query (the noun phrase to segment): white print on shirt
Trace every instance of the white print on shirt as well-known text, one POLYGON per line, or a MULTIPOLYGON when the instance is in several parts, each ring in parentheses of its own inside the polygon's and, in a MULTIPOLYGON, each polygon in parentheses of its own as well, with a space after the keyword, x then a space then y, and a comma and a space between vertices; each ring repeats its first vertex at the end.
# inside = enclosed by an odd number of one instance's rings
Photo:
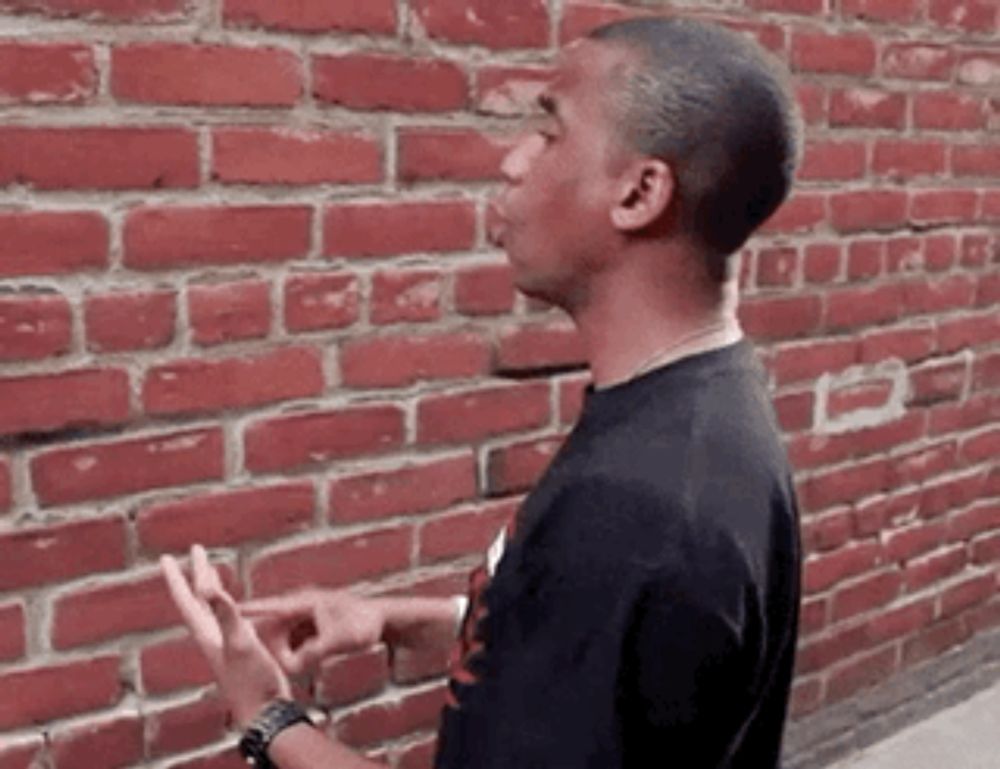
POLYGON ((506 528, 501 528, 499 533, 487 551, 487 561, 486 565, 488 574, 491 578, 494 576, 498 564, 501 559, 506 547, 506 528))

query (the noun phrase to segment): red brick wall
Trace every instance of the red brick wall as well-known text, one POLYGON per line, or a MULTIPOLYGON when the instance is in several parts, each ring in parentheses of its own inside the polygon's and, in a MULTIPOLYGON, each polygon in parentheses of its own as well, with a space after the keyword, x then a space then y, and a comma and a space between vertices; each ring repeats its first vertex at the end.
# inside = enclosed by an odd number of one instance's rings
MULTIPOLYGON (((599 22, 643 9, 568 0, 302 0, 4 0, 0 49, 0 368, 0 767, 159 766, 212 769, 236 765, 204 666, 180 630, 155 566, 157 556, 201 541, 214 549, 236 591, 257 596, 317 580, 332 585, 371 583, 393 590, 457 591, 480 550, 544 466, 576 413, 583 381, 579 349, 564 320, 514 294, 503 258, 484 240, 484 203, 522 104, 543 76, 557 44, 599 22)), ((674 3, 753 33, 794 69, 810 135, 798 192, 745 252, 745 326, 760 342, 798 475, 808 555, 797 714, 812 712, 1000 623, 1000 238, 1000 6, 989 0, 735 0, 728 3, 674 3)), ((426 766, 440 697, 441 660, 395 658, 380 650, 331 662, 315 686, 317 700, 333 709, 342 737, 406 767, 426 766)))

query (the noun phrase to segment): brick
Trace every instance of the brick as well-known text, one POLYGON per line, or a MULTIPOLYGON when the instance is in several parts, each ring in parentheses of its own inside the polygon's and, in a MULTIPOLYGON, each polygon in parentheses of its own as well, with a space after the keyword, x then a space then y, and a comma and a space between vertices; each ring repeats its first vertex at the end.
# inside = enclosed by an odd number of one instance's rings
POLYGON ((953 146, 952 151, 952 169, 954 174, 959 177, 1000 177, 1000 143, 989 144, 985 142, 979 145, 953 146))
POLYGON ((965 348, 978 346, 1000 338, 1000 318, 994 313, 990 312, 979 316, 969 313, 957 318, 950 320, 938 322, 938 344, 939 352, 943 354, 960 351, 965 348))
POLYGON ((907 196, 904 191, 884 190, 865 190, 836 193, 831 196, 831 224, 839 232, 854 232, 862 230, 889 230, 899 228, 906 222, 907 196))
POLYGON ((444 289, 442 273, 438 270, 424 269, 395 269, 377 271, 372 278, 372 290, 370 302, 370 320, 378 325, 402 322, 425 322, 437 320, 442 316, 441 301, 444 289))
POLYGON ((42 190, 96 189, 101 190, 174 188, 190 188, 197 185, 199 176, 197 138, 193 132, 181 129, 106 127, 75 127, 71 128, 0 128, 0 185, 20 184, 42 190))
POLYGON ((398 178, 405 182, 440 181, 468 182, 473 181, 499 181, 501 163, 509 148, 509 143, 498 137, 471 130, 437 129, 403 129, 398 134, 398 178))
POLYGON ((146 553, 183 552, 196 542, 211 547, 227 547, 255 541, 267 541, 308 528, 313 520, 316 506, 314 488, 309 482, 290 482, 266 487, 246 488, 199 495, 178 500, 151 505, 140 510, 134 520, 140 546, 146 553))
POLYGON ((1000 457, 1000 427, 980 432, 962 439, 961 454, 964 461, 971 464, 986 461, 1000 457))
POLYGON ((948 92, 922 92, 914 95, 914 122, 916 127, 922 129, 955 131, 972 130, 983 130, 986 126, 986 114, 983 101, 973 96, 948 92))
POLYGON ((935 279, 915 279, 902 284, 904 307, 907 314, 922 314, 937 313, 969 307, 973 303, 976 291, 976 281, 974 277, 962 274, 957 274, 935 279))
POLYGON ((321 361, 316 351, 309 348, 288 347, 253 356, 215 360, 186 359, 151 368, 147 373, 142 390, 143 407, 149 415, 163 416, 200 413, 243 408, 317 395, 323 391, 324 383, 321 361))
POLYGON ((893 562, 905 562, 936 549, 944 542, 946 533, 946 524, 942 521, 933 521, 929 522, 919 522, 906 528, 891 531, 886 539, 885 544, 887 558, 893 562))
POLYGON ((943 591, 941 598, 941 617, 950 617, 978 603, 984 602, 997 593, 997 578, 995 573, 991 571, 968 579, 943 591))
POLYGON ((873 642, 865 624, 852 623, 845 626, 836 627, 833 632, 802 646, 796 662, 796 670, 800 675, 830 668, 837 662, 872 646, 873 642))
POLYGON ((428 564, 457 557, 484 553, 499 531, 511 521, 519 505, 517 498, 478 505, 457 513, 437 518, 424 524, 419 531, 419 558, 421 564, 428 564))
POLYGON ((412 532, 409 528, 397 527, 326 541, 312 541, 308 544, 263 555, 253 561, 250 568, 250 580, 254 596, 274 594, 309 585, 317 585, 327 588, 343 586, 404 569, 409 566, 412 532))
POLYGON ((54 769, 84 769, 96 765, 109 769, 131 766, 141 761, 143 757, 143 720, 137 716, 127 716, 97 723, 89 723, 62 733, 57 732, 53 737, 50 750, 54 769))
POLYGON ((267 0, 225 0, 223 8, 223 21, 228 26, 249 26, 308 33, 336 32, 360 32, 376 34, 391 34, 396 31, 397 19, 396 7, 393 0, 367 0, 363 3, 346 4, 326 2, 322 0, 309 0, 286 4, 276 4, 267 0))
POLYGON ((955 51, 950 47, 917 42, 900 42, 886 44, 882 56, 882 71, 885 76, 899 78, 944 81, 950 80, 954 71, 956 60, 955 51))
POLYGON ((475 72, 475 112, 491 115, 512 116, 524 116, 532 113, 537 107, 537 97, 553 76, 550 68, 535 66, 485 66, 475 72))
POLYGON ((35 769, 41 765, 44 743, 42 737, 40 736, 25 741, 6 743, 0 750, 0 769, 35 769))
POLYGON ((970 632, 960 620, 954 620, 949 622, 939 623, 925 630, 915 637, 907 640, 903 646, 903 663, 908 666, 915 665, 923 661, 942 656, 948 650, 963 643, 968 639, 970 632))
MULTIPOLYGON (((212 177, 226 183, 251 184, 317 184, 321 183, 352 184, 376 183, 382 180, 382 149, 378 140, 371 136, 319 129, 276 129, 260 127, 238 128, 215 129, 212 136, 212 177)), ((278 10, 287 7, 268 4, 278 10)))
POLYGON ((358 320, 360 312, 360 290, 357 276, 347 273, 305 273, 294 274, 287 278, 284 287, 284 326, 291 332, 302 332, 342 328, 352 325, 358 320))
POLYGON ((919 238, 905 235, 890 238, 886 243, 886 269, 891 274, 903 272, 915 272, 922 273, 926 266, 924 242, 919 238))
POLYGON ((430 769, 433 765, 434 758, 437 752, 437 735, 432 735, 409 745, 397 751, 395 761, 398 769, 430 769))
POLYGON ((534 439, 502 447, 490 448, 487 454, 487 493, 493 496, 501 496, 530 491, 545 471, 564 440, 562 435, 540 439, 534 439))
POLYGON ((331 482, 329 489, 330 506, 329 519, 334 525, 423 513, 443 509, 475 497, 477 492, 477 468, 472 453, 416 464, 411 463, 395 469, 338 477, 331 482))
POLYGON ((949 516, 947 532, 949 541, 956 542, 971 540, 979 535, 1000 530, 1000 503, 987 501, 978 504, 966 510, 956 511, 949 516))
POLYGON ((207 684, 213 680, 213 675, 208 663, 198 646, 189 635, 183 637, 159 642, 141 649, 138 660, 143 692, 156 695, 180 689, 190 688, 207 684))
POLYGON ((505 262, 498 264, 481 264, 463 268, 456 272, 454 279, 454 300, 455 308, 459 313, 472 316, 506 314, 513 310, 515 295, 511 266, 505 262))
POLYGON ((62 448, 39 454, 31 460, 31 475, 36 494, 43 505, 65 504, 128 494, 152 489, 193 483, 198 481, 222 479, 223 471, 223 437, 219 428, 170 433, 81 447, 62 448))
POLYGON ((825 701, 829 703, 840 701, 863 689, 868 688, 891 676, 898 669, 897 652, 896 647, 889 647, 865 655, 832 672, 827 682, 825 701))
POLYGON ((864 240, 852 242, 848 248, 847 261, 847 276, 850 281, 868 280, 880 276, 883 271, 885 245, 883 241, 864 240))
POLYGON ((996 5, 992 0, 930 0, 928 14, 931 21, 943 27, 953 29, 959 29, 969 32, 976 32, 995 33, 997 28, 996 5))
POLYGON ((534 371, 554 368, 575 367, 585 365, 586 357, 581 338, 574 325, 563 323, 535 323, 505 328, 498 334, 494 369, 499 372, 515 372, 534 371))
POLYGON ((350 746, 357 747, 369 745, 389 739, 405 736, 415 731, 430 729, 436 724, 445 701, 445 685, 439 684, 429 690, 406 694, 391 701, 372 704, 351 712, 339 719, 336 725, 337 738, 350 746))
POLYGON ((957 248, 956 239, 949 234, 926 237, 924 251, 924 265, 930 271, 942 271, 947 270, 954 266, 957 256, 957 248))
POLYGON ((908 564, 905 571, 906 586, 907 592, 916 592, 936 582, 942 581, 962 571, 968 563, 964 545, 929 555, 915 560, 908 564))
POLYGON ((813 420, 815 397, 812 392, 804 392, 800 393, 791 393, 775 397, 773 403, 780 427, 787 432, 793 432, 811 429, 813 425, 813 420))
POLYGON ((922 491, 919 512, 921 517, 930 518, 942 515, 952 510, 962 508, 972 503, 982 495, 986 476, 982 470, 974 470, 972 473, 931 484, 924 484, 922 491))
POLYGON ((228 745, 223 749, 215 753, 203 754, 187 760, 172 762, 169 769, 246 769, 246 762, 237 751, 233 749, 232 745, 228 745))
POLYGON ((415 0, 413 9, 419 22, 430 37, 454 43, 479 45, 494 49, 547 47, 549 42, 549 14, 544 0, 415 0))
POLYGON ((559 30, 559 43, 564 45, 572 40, 582 37, 599 27, 612 22, 629 18, 639 15, 635 9, 625 8, 618 5, 610 6, 601 3, 587 2, 574 2, 564 9, 559 30))
POLYGON ((756 284, 760 287, 782 286, 789 287, 794 284, 798 268, 799 257, 797 249, 790 247, 776 247, 774 248, 763 248, 758 252, 756 262, 756 284))
POLYGON ((875 142, 872 164, 873 173, 899 180, 906 180, 925 175, 939 175, 945 171, 946 148, 943 143, 935 141, 923 141, 885 139, 875 142))
POLYGON ((7 730, 31 726, 35 724, 107 707, 118 701, 122 693, 122 685, 119 678, 120 659, 115 656, 102 656, 78 661, 22 670, 0 674, 0 686, 6 694, 0 702, 0 728, 7 730), (72 686, 67 686, 66 681, 72 681, 72 686))
POLYGON ((803 482, 800 487, 800 497, 805 509, 813 512, 825 509, 833 505, 851 502, 887 489, 889 485, 890 475, 890 464, 887 460, 877 459, 862 463, 858 462, 847 468, 828 471, 810 478, 803 482))
POLYGON ((887 23, 912 23, 919 13, 918 0, 844 0, 841 6, 841 15, 848 17, 887 23))
POLYGON ((972 558, 974 564, 981 565, 989 565, 1000 561, 1000 532, 977 540, 972 545, 972 558))
POLYGON ((810 554, 816 552, 825 552, 837 549, 847 544, 854 534, 853 517, 850 509, 845 507, 817 516, 810 516, 802 525, 802 540, 805 551, 810 554))
POLYGON ((83 645, 114 639, 132 633, 161 629, 179 622, 179 617, 161 574, 157 571, 153 576, 86 588, 63 594, 53 603, 52 642, 54 648, 63 650, 83 645))
POLYGON ((128 374, 124 371, 114 369, 74 371, 56 374, 0 379, 0 435, 48 432, 72 428, 112 426, 125 422, 130 415, 128 374))
POLYGON ((918 489, 904 492, 892 492, 888 495, 861 502, 854 506, 854 524, 856 537, 867 537, 875 535, 911 520, 918 515, 921 497, 921 493, 918 489))
POLYGON ((984 355, 978 357, 974 365, 973 382, 973 388, 977 390, 993 388, 1000 386, 1000 354, 984 355))
POLYGON ((395 406, 373 405, 330 411, 295 414, 257 421, 248 427, 245 434, 246 467, 253 473, 280 471, 329 461, 335 459, 360 456, 384 452, 402 445, 404 437, 403 413, 395 406))
POLYGON ((825 122, 827 115, 827 92, 823 85, 815 82, 799 82, 795 84, 794 95, 804 122, 808 125, 817 125, 825 122))
POLYGON ((907 96, 903 94, 862 87, 833 89, 830 98, 829 118, 831 127, 883 128, 903 130, 905 120, 907 96))
POLYGON ((810 32, 795 32, 792 37, 791 58, 792 67, 797 71, 820 73, 839 73, 853 75, 869 75, 874 72, 876 57, 876 50, 874 42, 870 37, 857 34, 832 35, 810 32))
POLYGON ((402 387, 426 380, 464 378, 484 375, 490 370, 491 350, 487 341, 478 334, 459 332, 417 337, 411 333, 397 335, 347 340, 341 347, 339 357, 342 384, 348 387, 402 387))
POLYGON ((805 15, 822 15, 824 11, 824 0, 748 0, 747 6, 756 10, 805 15))
POLYGON ((866 168, 865 147, 863 143, 855 141, 827 141, 810 141, 806 146, 803 159, 797 174, 798 178, 805 181, 822 181, 855 179, 864 176, 866 168))
POLYGON ((909 218, 911 222, 919 225, 934 224, 949 224, 976 223, 977 195, 973 190, 955 190, 936 190, 915 192, 911 199, 909 218))
POLYGON ((62 295, 38 293, 19 293, 0 297, 0 361, 37 360, 68 353, 71 344, 72 318, 69 303, 62 295))
POLYGON ((233 283, 193 285, 188 290, 188 313, 194 341, 201 345, 208 346, 233 341, 264 338, 268 335, 271 325, 270 285, 267 281, 247 280, 233 283))
POLYGON ((823 311, 821 298, 817 295, 803 294, 799 296, 786 296, 767 298, 752 298, 740 304, 739 316, 745 330, 753 338, 773 340, 796 338, 810 334, 819 329, 823 311))
POLYGON ((464 250, 472 247, 475 236, 475 209, 470 201, 446 201, 393 203, 347 204, 332 206, 326 210, 324 218, 324 255, 331 257, 351 257, 384 256, 422 252, 443 252, 464 250))
POLYGON ((877 642, 901 638, 929 625, 934 620, 936 600, 932 597, 927 599, 913 602, 881 612, 870 618, 868 624, 870 637, 877 642))
POLYGON ((803 278, 808 283, 827 283, 835 281, 842 275, 844 259, 842 247, 838 244, 828 243, 814 243, 805 246, 803 256, 803 278))
POLYGON ((825 197, 821 195, 804 193, 796 193, 786 200, 769 219, 760 226, 760 233, 795 233, 811 231, 821 224, 826 217, 826 208, 825 197))
POLYGON ((195 749, 221 740, 226 735, 228 720, 227 708, 215 695, 200 696, 196 700, 152 711, 147 711, 145 715, 148 753, 153 757, 173 754, 195 749))
POLYGON ((84 17, 89 20, 129 22, 154 22, 180 18, 187 9, 187 5, 181 0, 5 0, 5 4, 9 9, 12 5, 17 10, 38 12, 53 17, 84 17))
POLYGON ((116 47, 112 50, 110 88, 114 97, 121 101, 178 105, 207 106, 287 107, 296 104, 302 92, 302 74, 299 59, 290 51, 272 48, 242 48, 217 45, 192 45, 169 43, 147 43, 116 47))
POLYGON ((344 54, 313 57, 313 92, 318 101, 358 110, 391 110, 403 112, 447 112, 464 108, 468 100, 468 81, 465 72, 455 63, 442 59, 412 58, 383 54, 344 54))
POLYGON ((988 86, 1000 82, 1000 56, 991 50, 982 49, 978 51, 973 50, 961 55, 957 73, 957 78, 960 83, 976 86, 988 86))
POLYGON ((389 681, 389 661, 386 647, 381 645, 373 649, 351 654, 334 656, 323 661, 317 674, 315 682, 317 704, 326 707, 335 708, 356 703, 379 693, 384 690, 389 681))
POLYGON ((957 447, 954 441, 949 441, 936 444, 899 456, 892 469, 894 480, 893 486, 905 486, 924 482, 945 472, 955 469, 957 462, 957 447))
POLYGON ((818 710, 822 703, 822 683, 817 679, 810 680, 796 680, 791 689, 789 701, 789 717, 793 720, 798 720, 818 710))
POLYGON ((125 265, 134 269, 153 270, 205 264, 228 265, 247 263, 279 262, 304 257, 310 247, 311 209, 304 206, 246 206, 242 207, 180 208, 140 208, 129 213, 124 226, 125 265))
POLYGON ((26 623, 23 603, 19 602, 0 606, 0 661, 10 661, 23 657, 26 651, 26 623))
POLYGON ((493 387, 450 394, 433 395, 422 398, 417 405, 417 439, 419 443, 433 444, 477 441, 500 434, 540 427, 550 420, 550 395, 548 383, 541 382, 513 386, 493 387))
POLYGON ((93 51, 89 46, 70 44, 35 44, 24 42, 0 42, 0 103, 13 104, 77 104, 94 97, 97 85, 97 76, 93 51))
POLYGON ((898 319, 903 311, 903 290, 899 284, 884 284, 880 286, 839 289, 828 294, 825 321, 825 326, 832 330, 842 330, 874 325, 898 319))
POLYGON ((883 572, 865 577, 847 587, 841 588, 834 593, 832 608, 834 622, 882 607, 891 602, 898 596, 903 582, 900 572, 894 570, 883 572))
POLYGON ((0 513, 9 510, 13 501, 13 493, 11 473, 9 462, 5 457, 0 456, 0 513))
POLYGON ((91 212, 61 212, 20 212, 0 213, 0 277, 9 277, 64 274, 103 268, 108 262, 109 239, 109 224, 100 214, 91 212))
POLYGON ((829 435, 807 435, 793 439, 789 446, 789 453, 795 466, 803 468, 809 468, 842 462, 851 457, 859 457, 885 451, 896 446, 911 442, 923 437, 926 431, 924 413, 918 410, 910 412, 901 418, 878 426, 829 435))
POLYGON ((176 298, 173 291, 164 290, 145 292, 119 292, 86 297, 84 305, 84 317, 87 349, 94 352, 120 352, 157 349, 168 345, 174 338, 177 315, 176 298))
POLYGON ((0 536, 4 557, 0 563, 0 590, 6 591, 59 582, 94 573, 116 570, 125 567, 125 524, 120 518, 101 518, 92 520, 10 531, 0 536))
POLYGON ((980 426, 1000 417, 1000 396, 984 394, 978 395, 974 394, 960 403, 944 404, 936 408, 931 412, 930 433, 936 435, 980 426))
POLYGON ((827 397, 826 410, 828 418, 835 419, 840 418, 852 412, 865 409, 877 409, 884 408, 888 403, 894 389, 893 382, 888 380, 869 381, 834 389, 829 392, 827 397))
POLYGON ((859 361, 863 363, 874 363, 887 359, 895 358, 908 363, 922 360, 934 353, 936 346, 936 337, 933 325, 926 325, 916 327, 888 329, 881 331, 863 332, 860 341, 859 361))

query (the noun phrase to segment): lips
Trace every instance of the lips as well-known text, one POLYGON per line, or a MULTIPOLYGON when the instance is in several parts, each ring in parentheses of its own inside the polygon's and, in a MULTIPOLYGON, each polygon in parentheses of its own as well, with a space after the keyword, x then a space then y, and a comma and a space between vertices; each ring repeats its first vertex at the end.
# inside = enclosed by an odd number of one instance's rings
POLYGON ((486 231, 489 242, 493 245, 499 248, 503 248, 506 239, 509 223, 502 205, 502 200, 498 197, 490 201, 486 213, 486 231))

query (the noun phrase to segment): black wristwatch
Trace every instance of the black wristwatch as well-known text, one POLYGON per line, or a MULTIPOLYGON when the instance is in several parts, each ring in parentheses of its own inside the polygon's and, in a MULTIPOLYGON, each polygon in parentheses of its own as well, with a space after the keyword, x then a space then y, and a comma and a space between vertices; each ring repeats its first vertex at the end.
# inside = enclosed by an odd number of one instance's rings
POLYGON ((268 748, 275 737, 283 730, 297 723, 306 723, 313 725, 311 720, 303 709, 296 703, 290 700, 278 699, 266 705, 246 729, 238 745, 239 752, 246 760, 248 764, 258 769, 278 769, 267 754, 268 748))

